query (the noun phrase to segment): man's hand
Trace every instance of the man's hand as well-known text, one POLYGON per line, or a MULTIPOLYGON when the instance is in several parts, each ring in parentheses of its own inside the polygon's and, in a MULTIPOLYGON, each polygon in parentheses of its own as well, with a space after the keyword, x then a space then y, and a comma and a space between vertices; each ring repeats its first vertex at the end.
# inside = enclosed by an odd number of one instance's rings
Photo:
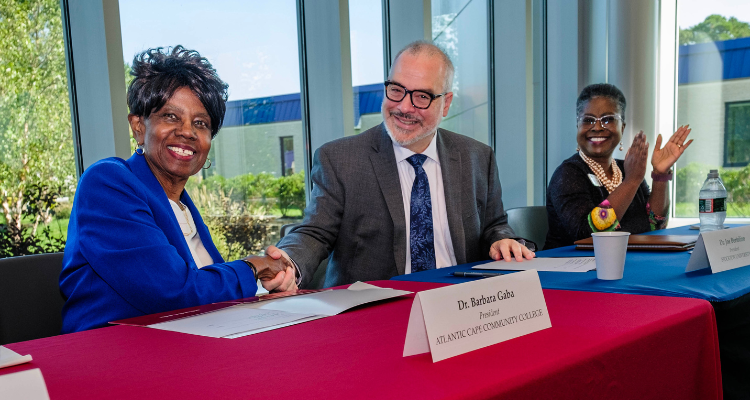
POLYGON ((264 288, 270 292, 275 292, 296 291, 298 288, 296 282, 295 273, 294 268, 288 267, 283 271, 278 273, 273 279, 269 280, 261 280, 261 283, 264 288))
POLYGON ((490 250, 490 257, 494 260, 504 259, 509 262, 513 256, 516 261, 520 262, 526 259, 530 260, 535 257, 535 253, 530 250, 525 246, 522 245, 515 240, 511 239, 503 239, 493 243, 490 250))
POLYGON ((290 267, 294 270, 294 264, 287 258, 282 257, 280 253, 275 259, 270 254, 264 257, 258 256, 250 256, 245 259, 251 262, 255 268, 256 278, 262 281, 269 281, 275 278, 278 274, 283 272, 290 267))
POLYGON ((294 264, 291 259, 285 251, 278 248, 272 245, 266 249, 266 254, 275 260, 281 259, 285 262, 287 266, 294 268, 294 264))

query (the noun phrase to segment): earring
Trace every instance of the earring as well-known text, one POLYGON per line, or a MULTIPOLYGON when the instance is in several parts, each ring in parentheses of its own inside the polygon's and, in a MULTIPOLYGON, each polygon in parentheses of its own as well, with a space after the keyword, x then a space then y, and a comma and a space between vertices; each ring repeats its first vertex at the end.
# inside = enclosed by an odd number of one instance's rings
POLYGON ((204 163, 203 169, 208 169, 212 166, 212 162, 211 160, 207 158, 207 161, 208 165, 207 167, 204 163))
POLYGON ((136 154, 141 155, 141 156, 145 154, 143 144, 138 144, 136 150, 135 149, 136 154))
POLYGON ((619 150, 622 151, 623 151, 623 144, 621 141, 620 144, 619 150))
POLYGON ((580 151, 580 147, 578 145, 576 148, 576 152, 579 152, 580 151))

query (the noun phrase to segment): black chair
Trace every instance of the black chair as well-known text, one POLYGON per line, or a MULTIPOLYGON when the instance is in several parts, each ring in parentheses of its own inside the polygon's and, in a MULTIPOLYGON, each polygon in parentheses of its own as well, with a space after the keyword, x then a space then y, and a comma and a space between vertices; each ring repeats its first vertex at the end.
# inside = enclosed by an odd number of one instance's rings
MULTIPOLYGON (((328 262, 328 258, 325 258, 319 265, 315 272, 311 281, 300 289, 322 289, 324 286, 328 262)), ((298 223, 294 223, 292 224, 287 224, 282 226, 280 230, 280 238, 282 238, 298 226, 302 224, 298 223)))
POLYGON ((58 335, 62 327, 62 308, 65 301, 59 289, 59 278, 62 268, 63 253, 52 253, 0 259, 0 345, 58 335))
POLYGON ((506 210, 508 217, 508 223, 514 231, 518 237, 524 238, 533 241, 537 246, 537 250, 543 250, 548 230, 548 222, 546 208, 545 206, 530 206, 528 207, 519 207, 506 210))

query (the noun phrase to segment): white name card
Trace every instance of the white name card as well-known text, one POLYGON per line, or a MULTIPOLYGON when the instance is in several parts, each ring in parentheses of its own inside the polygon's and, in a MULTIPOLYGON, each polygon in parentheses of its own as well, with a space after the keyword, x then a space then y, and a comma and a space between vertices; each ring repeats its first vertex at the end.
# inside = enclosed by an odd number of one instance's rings
POLYGON ((43 376, 39 368, 37 368, 0 376, 0 398, 5 399, 44 400, 50 400, 43 376))
POLYGON ((744 227, 733 228, 701 233, 697 241, 694 249, 686 268, 686 272, 711 267, 712 273, 716 273, 750 265, 750 226, 742 226, 744 227))
POLYGON ((412 306, 406 337, 403 357, 430 352, 435 362, 551 327, 551 324, 537 271, 529 270, 481 280, 434 289, 417 293, 412 306))

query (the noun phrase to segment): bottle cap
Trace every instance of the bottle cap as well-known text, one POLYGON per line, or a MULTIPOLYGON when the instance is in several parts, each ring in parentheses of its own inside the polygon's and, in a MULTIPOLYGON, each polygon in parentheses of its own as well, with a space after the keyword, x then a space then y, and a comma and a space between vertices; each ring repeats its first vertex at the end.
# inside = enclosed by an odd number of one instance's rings
POLYGON ((718 170, 714 169, 712 169, 708 174, 707 178, 718 178, 719 176, 718 170))

